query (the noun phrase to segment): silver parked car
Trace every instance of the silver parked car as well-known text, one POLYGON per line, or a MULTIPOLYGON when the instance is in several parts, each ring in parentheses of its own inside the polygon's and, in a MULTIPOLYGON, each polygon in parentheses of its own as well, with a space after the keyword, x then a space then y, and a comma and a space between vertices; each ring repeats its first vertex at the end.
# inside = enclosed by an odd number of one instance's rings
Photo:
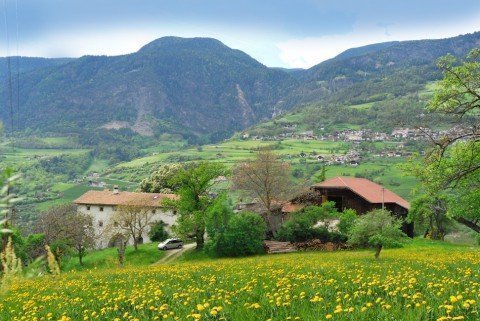
POLYGON ((180 239, 172 238, 173 239, 168 239, 162 242, 158 245, 158 250, 178 249, 183 247, 183 243, 180 239))

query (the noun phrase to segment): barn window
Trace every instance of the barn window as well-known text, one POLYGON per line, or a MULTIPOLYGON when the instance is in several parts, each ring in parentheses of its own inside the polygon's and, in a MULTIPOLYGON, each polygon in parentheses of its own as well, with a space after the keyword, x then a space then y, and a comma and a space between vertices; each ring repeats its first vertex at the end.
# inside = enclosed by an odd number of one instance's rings
POLYGON ((156 213, 156 209, 152 209, 151 213, 152 211, 152 214, 154 214, 156 213))
POLYGON ((98 223, 99 227, 103 227, 103 221, 99 221, 98 223))
POLYGON ((102 211, 105 209, 102 207, 100 207, 99 210, 102 211))
POLYGON ((88 206, 90 205, 86 206, 86 208, 89 212, 90 209, 90 206, 88 206))

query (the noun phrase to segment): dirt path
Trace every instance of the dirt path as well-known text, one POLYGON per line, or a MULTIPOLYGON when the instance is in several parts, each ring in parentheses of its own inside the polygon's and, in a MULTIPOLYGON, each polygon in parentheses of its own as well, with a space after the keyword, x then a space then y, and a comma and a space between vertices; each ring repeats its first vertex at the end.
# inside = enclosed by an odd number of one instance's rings
POLYGON ((196 244, 195 243, 191 243, 183 246, 181 249, 167 250, 166 256, 163 257, 163 258, 153 264, 165 264, 169 263, 173 261, 177 258, 183 253, 188 250, 194 248, 196 244))

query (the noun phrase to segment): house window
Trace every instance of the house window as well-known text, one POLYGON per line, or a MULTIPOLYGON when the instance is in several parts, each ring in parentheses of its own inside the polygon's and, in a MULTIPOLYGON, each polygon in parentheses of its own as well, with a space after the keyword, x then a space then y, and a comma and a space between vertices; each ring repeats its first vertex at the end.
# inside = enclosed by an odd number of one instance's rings
POLYGON ((90 206, 88 206, 90 205, 86 206, 87 211, 90 211, 90 206))
POLYGON ((177 214, 177 210, 173 210, 173 214, 176 215, 177 214))
POLYGON ((152 209, 151 213, 152 211, 152 214, 156 214, 156 209, 152 209))
POLYGON ((98 223, 99 227, 103 227, 103 221, 99 221, 98 223))
POLYGON ((104 207, 100 207, 99 210, 102 211, 104 210, 104 207))

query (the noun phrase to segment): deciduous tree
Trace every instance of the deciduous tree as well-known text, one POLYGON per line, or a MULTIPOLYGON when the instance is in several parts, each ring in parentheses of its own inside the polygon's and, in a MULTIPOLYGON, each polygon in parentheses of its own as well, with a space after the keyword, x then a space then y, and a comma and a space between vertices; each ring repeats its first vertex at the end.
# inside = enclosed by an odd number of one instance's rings
POLYGON ((55 206, 39 214, 37 221, 36 231, 44 235, 44 241, 45 245, 49 245, 56 256, 58 261, 61 261, 62 256, 74 250, 78 256, 80 264, 83 264, 83 258, 86 254, 87 249, 92 248, 94 244, 94 233, 92 217, 88 215, 77 212, 76 206, 71 204, 64 204, 55 206))
POLYGON ((172 183, 178 186, 177 194, 180 198, 176 201, 167 201, 164 203, 176 209, 179 215, 174 229, 176 233, 184 237, 194 237, 197 249, 203 248, 206 222, 206 214, 214 199, 211 194, 211 189, 215 183, 215 178, 226 175, 227 171, 223 165, 211 162, 200 162, 198 163, 191 163, 180 170, 177 173, 172 179, 172 183))
POLYGON ((80 213, 76 213, 69 217, 69 227, 68 236, 67 236, 77 253, 80 265, 83 265, 83 259, 86 254, 86 251, 94 246, 95 242, 95 235, 93 225, 93 220, 91 216, 86 214, 80 213))
POLYGON ((155 213, 152 207, 147 204, 125 204, 119 206, 111 217, 107 228, 111 235, 122 234, 127 240, 131 237, 134 245, 134 249, 138 251, 138 244, 143 242, 143 237, 147 231, 148 228, 154 223, 155 213))
POLYGON ((473 49, 464 61, 460 61, 450 54, 440 59, 438 65, 443 73, 443 78, 438 85, 428 107, 429 111, 448 115, 456 122, 454 127, 439 138, 431 140, 435 144, 427 153, 421 165, 417 167, 416 176, 421 180, 424 193, 430 197, 429 208, 439 209, 455 220, 480 233, 480 211, 476 210, 480 204, 480 72, 480 49, 473 49), (445 202, 447 206, 438 206, 439 201, 445 202))
POLYGON ((140 184, 139 190, 142 192, 157 193, 171 193, 177 191, 178 187, 172 179, 182 167, 181 165, 177 164, 163 164, 147 178, 143 180, 140 184))
POLYGON ((266 222, 270 221, 268 218, 273 212, 273 208, 276 202, 287 200, 293 190, 293 184, 291 178, 291 169, 289 164, 281 161, 273 151, 269 150, 262 150, 258 152, 253 160, 245 162, 239 165, 234 169, 233 182, 233 188, 240 190, 252 197, 259 199, 265 210, 267 217, 265 217, 266 222))
POLYGON ((370 247, 375 249, 375 257, 377 260, 383 247, 399 246, 406 235, 401 231, 402 221, 392 216, 391 212, 381 209, 377 209, 357 218, 349 233, 348 244, 366 247, 370 247))

